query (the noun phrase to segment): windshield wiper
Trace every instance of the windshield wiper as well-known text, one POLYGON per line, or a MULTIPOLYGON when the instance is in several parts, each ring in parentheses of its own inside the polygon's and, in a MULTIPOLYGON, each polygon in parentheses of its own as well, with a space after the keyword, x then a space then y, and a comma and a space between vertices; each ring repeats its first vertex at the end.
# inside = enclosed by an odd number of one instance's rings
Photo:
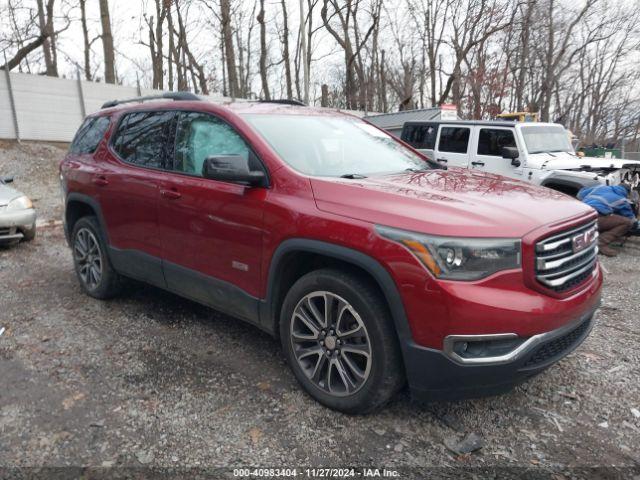
POLYGON ((405 169, 405 172, 418 173, 429 172, 427 171, 433 170, 430 168, 409 168, 405 169))
POLYGON ((340 178, 353 179, 361 179, 368 178, 364 175, 355 173, 350 173, 348 174, 340 175, 340 178))

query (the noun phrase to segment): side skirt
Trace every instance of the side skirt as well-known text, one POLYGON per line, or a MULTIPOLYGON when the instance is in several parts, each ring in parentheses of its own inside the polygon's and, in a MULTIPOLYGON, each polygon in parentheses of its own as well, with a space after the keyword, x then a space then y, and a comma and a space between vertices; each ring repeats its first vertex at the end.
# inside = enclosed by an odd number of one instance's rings
POLYGON ((259 319, 259 300, 236 286, 224 281, 184 267, 135 250, 123 250, 109 246, 109 256, 116 271, 125 276, 154 285, 188 299, 212 308, 226 314, 246 321, 262 329, 259 319))

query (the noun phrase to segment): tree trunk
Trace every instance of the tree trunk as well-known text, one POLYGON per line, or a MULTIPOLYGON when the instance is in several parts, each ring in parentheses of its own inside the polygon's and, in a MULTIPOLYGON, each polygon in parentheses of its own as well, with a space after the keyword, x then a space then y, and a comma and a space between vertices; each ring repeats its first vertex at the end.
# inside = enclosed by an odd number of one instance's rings
POLYGON ((54 50, 55 48, 53 22, 53 12, 54 0, 48 0, 45 11, 43 0, 37 0, 38 22, 41 33, 47 35, 42 45, 46 71, 46 75, 56 77, 58 76, 56 57, 54 50))
POLYGON ((305 104, 309 104, 309 66, 307 62, 307 46, 305 26, 304 5, 303 0, 299 0, 300 18, 300 33, 299 33, 301 41, 301 60, 303 64, 303 99, 302 99, 305 104))
POLYGON ((226 61, 227 72, 229 91, 229 95, 234 98, 238 96, 239 92, 239 86, 236 67, 234 46, 233 41, 233 34, 231 26, 230 7, 230 0, 220 0, 221 10, 221 23, 226 61))
POLYGON ((328 85, 322 83, 321 88, 321 107, 328 107, 329 105, 329 100, 328 85))
POLYGON ((293 99, 292 84, 292 80, 289 47, 289 40, 288 17, 286 5, 286 0, 281 0, 281 3, 283 15, 283 30, 282 34, 283 50, 283 59, 285 70, 285 78, 287 99, 293 99))
POLYGON ((385 51, 384 49, 381 51, 379 79, 380 85, 380 104, 383 113, 389 112, 388 111, 387 89, 386 91, 387 84, 386 72, 385 55, 385 51))
POLYGON ((267 59, 266 29, 265 21, 264 0, 260 0, 260 10, 257 17, 260 27, 260 52, 259 67, 262 86, 263 96, 266 101, 271 100, 268 82, 267 67, 266 63, 267 59))
POLYGON ((108 0, 99 0, 101 22, 102 28, 102 40, 104 55, 105 79, 105 83, 115 83, 115 61, 113 37, 111 30, 108 0))
POLYGON ((86 0, 80 0, 81 22, 82 31, 83 35, 84 55, 84 73, 85 79, 89 81, 92 80, 91 67, 91 62, 90 64, 91 57, 89 33, 88 30, 86 12, 86 0))

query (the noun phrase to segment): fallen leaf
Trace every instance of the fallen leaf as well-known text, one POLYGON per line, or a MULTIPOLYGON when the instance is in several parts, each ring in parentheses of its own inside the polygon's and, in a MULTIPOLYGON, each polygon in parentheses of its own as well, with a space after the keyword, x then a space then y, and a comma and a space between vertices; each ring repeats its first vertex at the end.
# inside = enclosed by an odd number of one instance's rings
POLYGON ((259 428, 253 427, 249 432, 250 437, 252 442, 254 446, 258 444, 260 440, 263 435, 263 433, 259 428))
POLYGON ((62 401, 62 404, 65 410, 67 410, 71 408, 76 402, 81 400, 85 398, 86 395, 83 393, 78 393, 74 395, 66 398, 62 401))

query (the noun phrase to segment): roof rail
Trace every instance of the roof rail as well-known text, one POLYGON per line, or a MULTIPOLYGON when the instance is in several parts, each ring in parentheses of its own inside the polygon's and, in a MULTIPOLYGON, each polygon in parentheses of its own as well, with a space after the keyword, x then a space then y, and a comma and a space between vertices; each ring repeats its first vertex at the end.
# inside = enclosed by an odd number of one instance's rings
POLYGON ((155 95, 139 97, 122 100, 113 100, 104 103, 101 108, 110 108, 124 103, 137 102, 142 102, 148 100, 164 99, 178 101, 198 101, 202 99, 190 92, 166 92, 159 95, 155 95))
POLYGON ((259 100, 259 102, 264 103, 272 103, 288 105, 301 106, 307 106, 306 104, 298 100, 290 99, 273 99, 271 100, 259 100))

